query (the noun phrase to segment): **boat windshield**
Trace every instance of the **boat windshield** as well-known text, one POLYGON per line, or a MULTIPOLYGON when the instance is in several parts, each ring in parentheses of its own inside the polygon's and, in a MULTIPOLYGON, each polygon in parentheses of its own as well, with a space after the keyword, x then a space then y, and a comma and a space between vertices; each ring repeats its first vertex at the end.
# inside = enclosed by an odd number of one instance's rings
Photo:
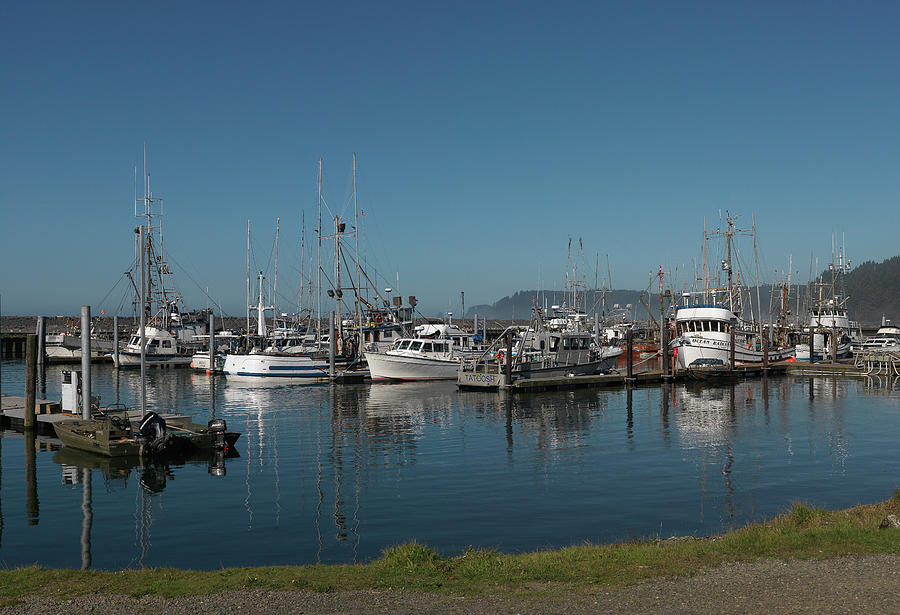
POLYGON ((396 349, 399 350, 404 350, 408 349, 411 342, 410 340, 401 340, 396 343, 396 349))
POLYGON ((418 341, 412 341, 409 349, 412 351, 417 351, 421 350, 423 343, 424 342, 418 341))

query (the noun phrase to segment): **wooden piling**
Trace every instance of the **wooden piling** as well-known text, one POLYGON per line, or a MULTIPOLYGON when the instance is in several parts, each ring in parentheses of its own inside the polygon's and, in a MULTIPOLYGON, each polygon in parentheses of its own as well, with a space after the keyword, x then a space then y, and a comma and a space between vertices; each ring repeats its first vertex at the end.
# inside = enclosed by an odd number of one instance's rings
MULTIPOLYGON (((729 358, 729 369, 734 371, 735 367, 735 347, 736 343, 735 336, 735 327, 737 322, 736 319, 732 319, 729 326, 730 335, 729 358)), ((730 270, 729 273, 730 276, 730 270)))
POLYGON ((25 446, 25 467, 26 489, 26 510, 28 519, 27 521, 28 525, 37 525, 39 520, 39 502, 36 478, 36 443, 35 434, 33 429, 26 429, 24 438, 25 446))
POLYGON ((26 336, 26 363, 24 425, 26 430, 33 430, 35 426, 36 381, 37 339, 37 335, 30 334, 26 336))
POLYGON ((511 383, 512 381, 511 375, 512 369, 512 351, 513 345, 512 340, 513 336, 511 331, 508 331, 506 338, 506 345, 505 368, 507 383, 511 383))
POLYGON ((763 356, 762 360, 763 370, 768 370, 769 364, 769 359, 768 354, 769 344, 768 333, 764 328, 763 330, 762 341, 761 345, 763 356))
POLYGON ((46 352, 45 348, 46 332, 46 326, 47 318, 44 316, 38 316, 36 325, 37 345, 37 364, 43 366, 45 359, 46 352))
POLYGON ((632 328, 628 328, 626 332, 626 350, 627 354, 626 369, 626 382, 630 383, 634 380, 633 371, 633 332, 632 328))

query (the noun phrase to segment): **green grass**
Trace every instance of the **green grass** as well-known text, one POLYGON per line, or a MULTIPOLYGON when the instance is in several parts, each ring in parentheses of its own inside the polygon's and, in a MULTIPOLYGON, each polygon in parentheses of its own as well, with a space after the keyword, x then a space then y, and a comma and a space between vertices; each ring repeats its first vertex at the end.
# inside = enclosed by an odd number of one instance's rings
POLYGON ((112 572, 48 569, 36 566, 0 571, 0 603, 10 603, 32 594, 61 597, 98 592, 169 597, 256 588, 326 592, 351 589, 404 589, 416 591, 474 594, 491 592, 546 593, 563 589, 573 591, 595 587, 620 587, 653 578, 693 575, 697 569, 760 558, 815 558, 882 553, 900 554, 900 530, 878 530, 879 523, 889 514, 900 514, 900 489, 889 501, 838 511, 830 511, 795 503, 788 512, 769 521, 708 538, 647 541, 621 544, 574 546, 558 550, 516 554, 470 549, 456 557, 444 557, 426 546, 415 542, 387 548, 379 559, 364 565, 342 565, 282 566, 196 571, 176 569, 129 570, 112 572))

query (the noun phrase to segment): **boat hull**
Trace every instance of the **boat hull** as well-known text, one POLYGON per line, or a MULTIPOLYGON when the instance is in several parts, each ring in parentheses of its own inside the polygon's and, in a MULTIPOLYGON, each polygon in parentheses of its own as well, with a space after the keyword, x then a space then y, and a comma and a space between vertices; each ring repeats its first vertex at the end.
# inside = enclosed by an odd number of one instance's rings
POLYGON ((367 352, 365 356, 370 372, 371 380, 376 381, 408 381, 451 380, 457 379, 460 364, 459 360, 404 356, 367 352))
MULTIPOLYGON (((186 367, 190 365, 192 357, 183 355, 168 355, 148 353, 145 356, 146 367, 186 367)), ((141 359, 140 354, 126 351, 120 351, 118 355, 118 363, 115 365, 120 368, 141 367, 141 359)), ((112 359, 115 361, 115 354, 112 359)))
MULTIPOLYGON (((730 340, 728 334, 720 334, 720 335, 700 337, 701 336, 679 338, 674 346, 679 367, 688 368, 697 361, 705 362, 714 361, 720 361, 724 365, 728 365, 731 359, 730 354, 730 340)), ((734 358, 736 364, 759 363, 763 362, 763 352, 754 348, 746 348, 737 343, 734 358)), ((794 348, 776 348, 768 351, 768 362, 782 361, 794 356, 794 348)))
POLYGON ((248 355, 238 354, 233 354, 226 357, 222 371, 228 380, 245 381, 273 381, 303 383, 316 383, 329 381, 329 363, 327 359, 314 358, 302 355, 298 356, 282 355, 252 354, 248 355))

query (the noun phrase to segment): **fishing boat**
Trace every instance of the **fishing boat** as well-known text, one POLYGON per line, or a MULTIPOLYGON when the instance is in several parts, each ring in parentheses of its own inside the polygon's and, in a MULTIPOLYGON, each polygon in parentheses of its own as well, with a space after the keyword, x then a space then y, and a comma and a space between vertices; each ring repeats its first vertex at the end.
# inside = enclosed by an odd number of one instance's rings
MULTIPOLYGON (((81 334, 74 329, 45 335, 45 352, 48 362, 80 362, 82 354, 81 345, 81 334)), ((113 340, 100 338, 92 331, 91 336, 91 357, 93 361, 108 357, 113 348, 113 340)))
POLYGON ((57 422, 53 424, 57 436, 65 446, 109 457, 142 457, 189 453, 193 451, 208 451, 227 450, 233 447, 241 434, 228 430, 224 419, 214 419, 205 426, 188 421, 164 419, 154 412, 147 413, 140 422, 137 431, 132 425, 125 410, 100 412, 98 417, 87 420, 77 419, 57 422))
MULTIPOLYGON (((144 196, 135 199, 135 211, 141 205, 144 211, 135 215, 140 218, 145 218, 145 224, 140 227, 144 231, 141 237, 135 236, 136 250, 140 257, 136 260, 132 271, 125 272, 135 291, 135 305, 143 315, 144 337, 146 341, 146 366, 187 367, 196 346, 194 336, 206 334, 206 323, 193 322, 192 315, 185 312, 181 295, 175 286, 170 266, 167 262, 161 232, 162 199, 153 195, 150 188, 150 179, 147 173, 144 185, 144 196), (145 273, 138 274, 138 263, 153 264, 145 268, 145 273)), ((141 367, 141 330, 130 336, 129 342, 117 353, 111 355, 117 367, 141 367)))
MULTIPOLYGON (((736 283, 733 279, 733 239, 736 234, 742 232, 736 229, 734 219, 729 212, 725 217, 726 229, 712 234, 725 236, 726 252, 721 262, 722 269, 727 275, 727 283, 723 288, 717 278, 713 279, 706 274, 706 242, 710 236, 704 228, 704 261, 703 288, 698 291, 686 292, 682 294, 683 303, 676 307, 674 323, 676 338, 669 344, 676 354, 679 367, 686 368, 725 365, 732 367, 737 364, 761 363, 765 355, 770 362, 785 360, 793 356, 795 347, 776 344, 770 337, 769 329, 743 317, 745 301, 745 290, 742 286, 740 272, 736 283)), ((716 372, 720 370, 704 370, 716 372)))
POLYGON ((365 356, 370 372, 370 376, 373 381, 446 380, 456 380, 460 364, 473 350, 473 335, 451 324, 425 324, 416 328, 416 338, 400 338, 385 353, 367 349, 365 356))
POLYGON ((860 328, 858 324, 850 321, 847 303, 849 298, 844 291, 844 274, 851 269, 851 261, 845 261, 843 247, 838 252, 836 263, 834 259, 829 265, 830 280, 826 280, 824 275, 820 276, 808 287, 810 291, 807 323, 803 330, 807 337, 811 332, 813 339, 812 350, 808 342, 796 344, 796 357, 798 361, 820 361, 831 358, 840 360, 850 356, 854 338, 861 338, 860 328))

